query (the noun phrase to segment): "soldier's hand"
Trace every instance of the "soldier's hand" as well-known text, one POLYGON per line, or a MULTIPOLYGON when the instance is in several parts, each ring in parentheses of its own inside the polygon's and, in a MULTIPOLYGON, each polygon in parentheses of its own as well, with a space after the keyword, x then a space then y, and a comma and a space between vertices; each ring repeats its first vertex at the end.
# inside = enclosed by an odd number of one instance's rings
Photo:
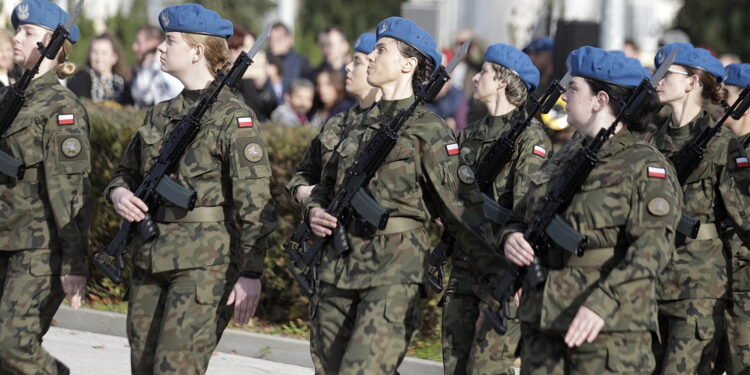
POLYGON ((128 189, 121 187, 119 187, 113 190, 110 197, 116 211, 116 212, 126 220, 133 222, 139 222, 145 219, 145 214, 148 210, 148 206, 143 201, 137 197, 128 189))
POLYGON ((484 311, 482 310, 480 310, 479 314, 476 321, 475 322, 475 332, 479 332, 481 329, 484 323, 486 318, 485 319, 484 311))
POLYGON ((72 308, 77 309, 81 306, 87 279, 85 276, 75 275, 61 275, 61 281, 64 293, 69 303, 72 308))
POLYGON ((572 348, 582 345, 584 341, 589 343, 593 342, 604 325, 604 320, 596 313, 585 306, 581 306, 569 327, 565 337, 565 341, 568 346, 572 348))
POLYGON ((336 218, 328 213, 323 209, 319 207, 315 207, 309 210, 308 216, 310 228, 315 235, 319 237, 325 237, 332 234, 332 230, 336 228, 337 222, 336 218))
POLYGON ((527 266, 533 263, 534 255, 534 251, 530 245, 523 236, 523 233, 519 232, 515 232, 506 236, 504 244, 504 252, 507 258, 515 264, 519 266, 527 266))
POLYGON ((513 297, 516 307, 519 307, 520 305, 520 301, 523 289, 521 288, 520 287, 516 293, 515 293, 513 297))
POLYGON ((260 279, 253 279, 244 277, 240 277, 234 286, 229 296, 227 303, 228 306, 234 304, 234 319, 237 324, 242 325, 247 324, 254 315, 258 304, 262 287, 260 279))
POLYGON ((298 186, 295 191, 295 200, 299 203, 303 202, 303 200, 311 196, 312 191, 316 185, 307 186, 303 185, 302 186, 298 186))

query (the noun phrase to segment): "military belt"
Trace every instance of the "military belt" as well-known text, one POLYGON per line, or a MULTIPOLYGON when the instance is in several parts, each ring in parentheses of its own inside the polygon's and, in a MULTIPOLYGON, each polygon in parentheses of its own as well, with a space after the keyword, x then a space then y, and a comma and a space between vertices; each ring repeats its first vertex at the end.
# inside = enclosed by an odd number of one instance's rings
POLYGON ((38 167, 33 167, 31 168, 27 168, 24 170, 24 174, 22 179, 16 179, 0 174, 0 183, 6 184, 11 183, 38 183, 40 174, 38 167))
POLYGON ((574 255, 569 257, 566 263, 566 267, 599 267, 605 264, 615 256, 615 247, 610 247, 606 248, 586 249, 582 256, 576 256, 574 255))
POLYGON ((719 232, 716 227, 715 223, 701 223, 699 228, 698 233, 695 239, 698 240, 707 240, 719 238, 719 232))
POLYGON ((376 231, 375 235, 389 235, 415 230, 425 225, 422 222, 414 219, 403 217, 393 217, 389 218, 385 229, 380 230, 376 231))
POLYGON ((224 206, 206 206, 196 207, 192 210, 188 210, 178 207, 164 206, 160 206, 157 211, 154 220, 159 222, 174 223, 189 223, 212 222, 220 222, 225 221, 224 206))

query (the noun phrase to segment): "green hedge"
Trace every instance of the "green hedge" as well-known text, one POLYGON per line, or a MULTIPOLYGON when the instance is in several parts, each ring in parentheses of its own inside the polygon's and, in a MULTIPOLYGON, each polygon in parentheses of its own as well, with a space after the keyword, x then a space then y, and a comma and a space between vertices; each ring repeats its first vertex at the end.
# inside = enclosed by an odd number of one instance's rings
MULTIPOLYGON (((273 246, 269 250, 266 260, 266 270, 263 276, 263 294, 258 311, 259 318, 271 322, 281 323, 306 321, 308 301, 286 270, 290 262, 282 248, 282 244, 293 232, 300 221, 300 207, 286 195, 283 188, 317 130, 309 128, 290 128, 265 123, 261 129, 268 146, 273 175, 271 182, 271 191, 279 212, 278 226, 272 237, 273 246)), ((91 178, 95 197, 94 215, 91 231, 91 252, 102 249, 117 231, 120 220, 109 203, 105 201, 102 193, 132 134, 143 121, 145 111, 128 108, 121 108, 112 105, 106 106, 85 102, 90 115, 93 171, 91 178)), ((92 263, 90 268, 93 276, 89 287, 89 298, 106 303, 119 301, 124 291, 124 287, 114 285, 103 277, 92 263)), ((422 336, 433 336, 438 323, 436 299, 422 300, 423 323, 422 336)), ((126 271, 124 285, 130 280, 126 271)))

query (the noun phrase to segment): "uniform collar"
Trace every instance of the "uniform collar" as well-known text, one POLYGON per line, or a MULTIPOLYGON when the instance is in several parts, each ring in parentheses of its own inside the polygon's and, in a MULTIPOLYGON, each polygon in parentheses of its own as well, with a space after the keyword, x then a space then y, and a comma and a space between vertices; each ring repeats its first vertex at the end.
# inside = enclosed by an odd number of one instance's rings
POLYGON ((702 111, 686 125, 681 127, 673 127, 673 121, 671 115, 668 119, 665 127, 667 135, 673 139, 678 140, 689 138, 691 134, 702 131, 707 127, 710 119, 710 117, 706 111, 702 111))
POLYGON ((604 144, 598 154, 602 159, 616 154, 632 146, 636 143, 638 138, 636 136, 627 126, 623 126, 619 132, 615 134, 606 142, 604 144))
MULTIPOLYGON (((198 101, 204 94, 208 94, 219 82, 215 80, 210 84, 208 88, 201 90, 187 90, 183 89, 183 91, 169 103, 166 113, 167 117, 171 119, 177 119, 181 118, 188 113, 188 109, 194 108, 198 101)), ((224 87, 220 92, 217 99, 217 102, 228 100, 233 95, 228 87, 224 87)))
POLYGON ((59 84, 57 74, 54 70, 50 70, 50 71, 35 79, 30 83, 26 91, 27 95, 32 96, 35 92, 44 90, 53 86, 59 84))
POLYGON ((384 116, 393 117, 397 114, 399 110, 408 108, 415 101, 415 97, 413 95, 406 98, 398 100, 382 100, 378 102, 376 106, 379 108, 379 113, 384 116))
POLYGON ((486 119, 485 123, 489 128, 498 127, 503 127, 509 124, 515 124, 525 112, 519 106, 513 110, 505 114, 497 116, 492 116, 488 115, 486 119))

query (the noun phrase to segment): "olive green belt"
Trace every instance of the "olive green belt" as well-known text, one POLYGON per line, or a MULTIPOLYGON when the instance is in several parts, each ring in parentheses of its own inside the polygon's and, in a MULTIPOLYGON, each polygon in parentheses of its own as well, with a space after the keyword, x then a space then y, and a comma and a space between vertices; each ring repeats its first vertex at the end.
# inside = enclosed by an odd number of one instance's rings
POLYGON ((713 223, 701 223, 695 240, 707 240, 719 238, 719 233, 715 224, 713 223))
POLYGON ((196 207, 189 211, 185 209, 177 207, 171 207, 160 206, 157 211, 154 220, 161 222, 172 223, 188 223, 211 222, 220 222, 225 221, 224 206, 206 206, 196 207))
POLYGON ((0 183, 39 183, 39 168, 34 167, 32 168, 28 168, 24 170, 24 174, 22 179, 17 180, 13 178, 4 175, 0 175, 0 183))
POLYGON ((586 249, 582 256, 570 256, 566 263, 566 267, 599 267, 605 264, 615 256, 615 248, 611 247, 607 248, 586 249))
POLYGON ((379 230, 374 235, 390 235, 414 230, 418 229, 424 226, 423 222, 414 219, 402 217, 392 217, 394 218, 389 218, 385 229, 379 230))

